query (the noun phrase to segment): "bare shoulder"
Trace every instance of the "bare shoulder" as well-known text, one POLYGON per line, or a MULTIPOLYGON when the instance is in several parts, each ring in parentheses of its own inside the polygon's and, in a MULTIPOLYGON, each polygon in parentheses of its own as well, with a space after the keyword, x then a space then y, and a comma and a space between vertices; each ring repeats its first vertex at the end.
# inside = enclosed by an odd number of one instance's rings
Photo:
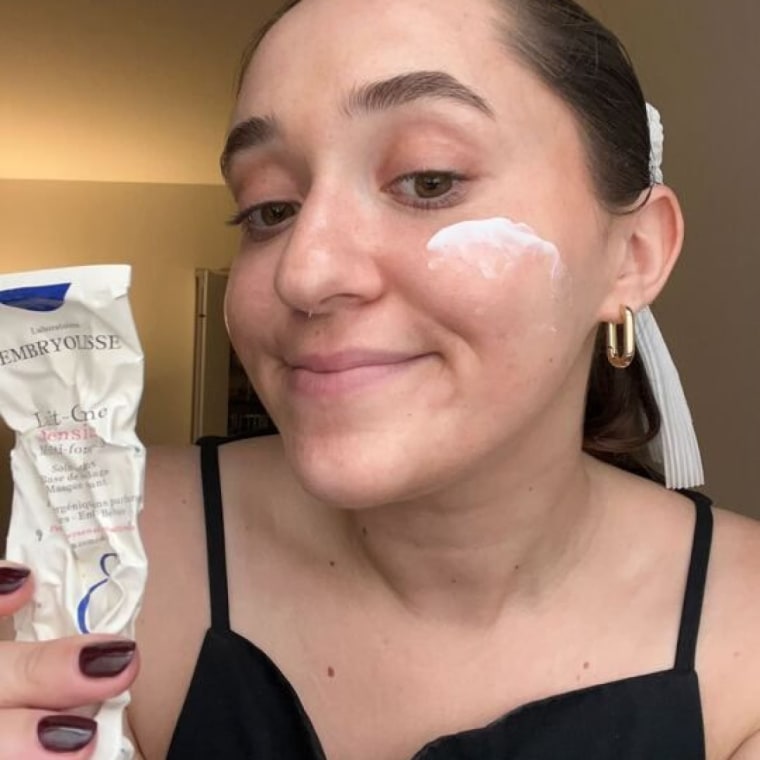
MULTIPOLYGON (((705 611, 707 624, 717 623, 718 619, 723 621, 725 629, 732 628, 738 638, 744 637, 757 641, 760 634, 760 547, 760 522, 726 509, 716 508, 712 511, 714 515, 714 532, 706 592, 707 600, 705 611), (741 625, 729 626, 730 619, 741 625)), ((753 654, 760 667, 760 650, 753 646, 746 654, 753 654)))
MULTIPOLYGON (((735 739, 727 750, 734 751, 745 745, 738 757, 749 757, 747 748, 760 728, 760 629, 760 522, 724 509, 714 509, 715 525, 705 596, 698 661, 705 714, 713 717, 715 725, 732 726, 735 739)), ((725 752, 715 753, 719 757, 732 757, 725 752)))
MULTIPOLYGON (((707 743, 707 757, 713 760, 760 757, 758 748, 760 725, 760 560, 760 523, 730 510, 714 507, 714 526, 697 647, 697 667, 707 743)), ((616 536, 638 536, 637 545, 653 572, 642 581, 655 586, 675 574, 680 580, 692 546, 695 507, 682 495, 620 473, 603 471, 614 487, 613 494, 625 493, 625 508, 615 513, 623 527, 616 536)), ((677 596, 667 596, 662 611, 683 603, 683 587, 681 579, 673 589, 677 596)), ((624 556, 623 546, 619 542, 614 548, 617 556, 624 556)))
POLYGON ((141 620, 144 626, 151 626, 153 605, 157 604, 165 610, 177 609, 184 596, 177 593, 176 582, 196 582, 205 571, 205 533, 203 520, 202 495, 198 450, 195 446, 181 447, 157 447, 149 450, 147 460, 144 507, 140 516, 140 530, 149 563, 148 585, 141 620))
MULTIPOLYGON (((182 574, 186 574, 188 560, 192 557, 196 566, 205 574, 206 548, 202 484, 199 446, 155 447, 148 452, 145 493, 145 507, 141 515, 141 530, 153 569, 172 570, 165 565, 183 565, 182 574)), ((268 484, 276 475, 276 470, 281 467, 281 450, 274 436, 230 442, 219 448, 218 458, 220 471, 225 520, 242 508, 250 511, 256 502, 240 497, 253 490, 263 500, 269 491, 268 484)), ((151 579, 160 580, 158 572, 151 572, 151 579)))
POLYGON ((179 506, 181 502, 200 492, 199 468, 198 463, 199 459, 198 446, 156 446, 148 449, 146 473, 146 507, 141 519, 153 520, 167 515, 167 509, 159 506, 164 503, 170 508, 179 506))
MULTIPOLYGON (((174 729, 188 690, 203 641, 210 624, 210 599, 208 581, 207 550, 199 446, 155 447, 148 451, 144 509, 141 514, 140 527, 149 565, 148 579, 144 601, 137 628, 137 640, 141 655, 141 673, 134 687, 129 719, 136 738, 147 760, 166 756, 174 729)), ((253 440, 227 444, 219 451, 227 540, 237 532, 233 518, 239 509, 228 509, 228 501, 234 505, 241 501, 230 492, 229 482, 240 484, 241 489, 253 482, 265 482, 269 464, 265 453, 266 445, 253 440)), ((236 550, 228 550, 227 562, 235 561, 236 550)))
POLYGON ((156 590, 167 572, 172 577, 172 569, 184 556, 185 560, 201 551, 203 545, 202 494, 198 448, 193 446, 180 447, 156 447, 149 449, 147 459, 144 507, 140 516, 140 530, 149 560, 149 582, 151 591, 156 590))
POLYGON ((206 579, 205 539, 198 451, 195 446, 181 447, 157 447, 148 450, 144 506, 140 518, 140 531, 149 563, 148 577, 143 605, 137 625, 137 641, 141 656, 141 672, 133 687, 129 718, 136 738, 146 758, 165 757, 176 719, 184 699, 207 622, 208 597, 206 579))

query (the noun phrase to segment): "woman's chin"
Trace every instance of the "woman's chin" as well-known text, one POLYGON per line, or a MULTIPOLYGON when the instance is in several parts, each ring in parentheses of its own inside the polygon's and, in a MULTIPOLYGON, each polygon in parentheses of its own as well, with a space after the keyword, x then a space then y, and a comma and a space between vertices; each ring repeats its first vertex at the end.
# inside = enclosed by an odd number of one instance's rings
POLYGON ((399 451, 390 451, 380 446, 362 446, 349 442, 340 445, 334 440, 328 443, 301 439, 297 441, 285 441, 286 456, 295 476, 304 490, 319 501, 332 507, 358 510, 376 507, 408 499, 419 489, 419 484, 412 483, 411 472, 407 472, 409 459, 399 451))
POLYGON ((322 460, 318 463, 296 460, 291 462, 294 473, 301 486, 308 494, 322 503, 331 507, 353 510, 367 509, 387 504, 398 496, 398 483, 383 483, 382 479, 341 463, 322 460))

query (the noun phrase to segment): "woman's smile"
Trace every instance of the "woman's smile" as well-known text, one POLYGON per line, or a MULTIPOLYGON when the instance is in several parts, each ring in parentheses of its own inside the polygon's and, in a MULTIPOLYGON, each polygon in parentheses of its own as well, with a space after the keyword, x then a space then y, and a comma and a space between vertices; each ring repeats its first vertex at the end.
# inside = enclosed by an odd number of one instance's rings
POLYGON ((303 356, 289 364, 288 388, 295 394, 314 397, 341 396, 374 389, 402 377, 406 377, 433 355, 423 354, 360 350, 346 350, 330 354, 315 354, 303 356))

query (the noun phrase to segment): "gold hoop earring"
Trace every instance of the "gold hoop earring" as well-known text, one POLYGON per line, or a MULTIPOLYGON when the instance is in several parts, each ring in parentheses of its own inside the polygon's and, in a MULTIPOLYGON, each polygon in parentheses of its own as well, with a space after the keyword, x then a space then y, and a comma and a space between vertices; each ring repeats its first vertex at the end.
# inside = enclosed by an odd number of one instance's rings
POLYGON ((630 366, 633 361, 636 352, 635 335, 635 326, 633 310, 626 306, 621 308, 621 316, 623 320, 623 348, 621 353, 619 345, 619 325, 613 322, 607 323, 607 357, 610 364, 615 368, 624 369, 630 366))

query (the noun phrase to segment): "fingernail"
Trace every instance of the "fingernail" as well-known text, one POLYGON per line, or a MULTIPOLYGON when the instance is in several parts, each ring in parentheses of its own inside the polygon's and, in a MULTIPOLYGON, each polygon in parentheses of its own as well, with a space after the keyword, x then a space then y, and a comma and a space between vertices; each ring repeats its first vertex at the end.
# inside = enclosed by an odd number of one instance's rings
POLYGON ((84 647, 80 652, 79 661, 80 670, 84 675, 94 678, 110 677, 115 676, 124 671, 133 659, 136 647, 135 643, 131 641, 109 641, 84 647))
POLYGON ((9 594, 20 588, 24 583, 30 574, 30 570, 26 568, 5 566, 0 568, 0 594, 9 594))
POLYGON ((38 723, 37 731, 40 744, 48 751, 59 753, 77 751, 88 745, 93 739, 97 732, 97 723, 89 718, 72 715, 55 715, 42 718, 38 723))

